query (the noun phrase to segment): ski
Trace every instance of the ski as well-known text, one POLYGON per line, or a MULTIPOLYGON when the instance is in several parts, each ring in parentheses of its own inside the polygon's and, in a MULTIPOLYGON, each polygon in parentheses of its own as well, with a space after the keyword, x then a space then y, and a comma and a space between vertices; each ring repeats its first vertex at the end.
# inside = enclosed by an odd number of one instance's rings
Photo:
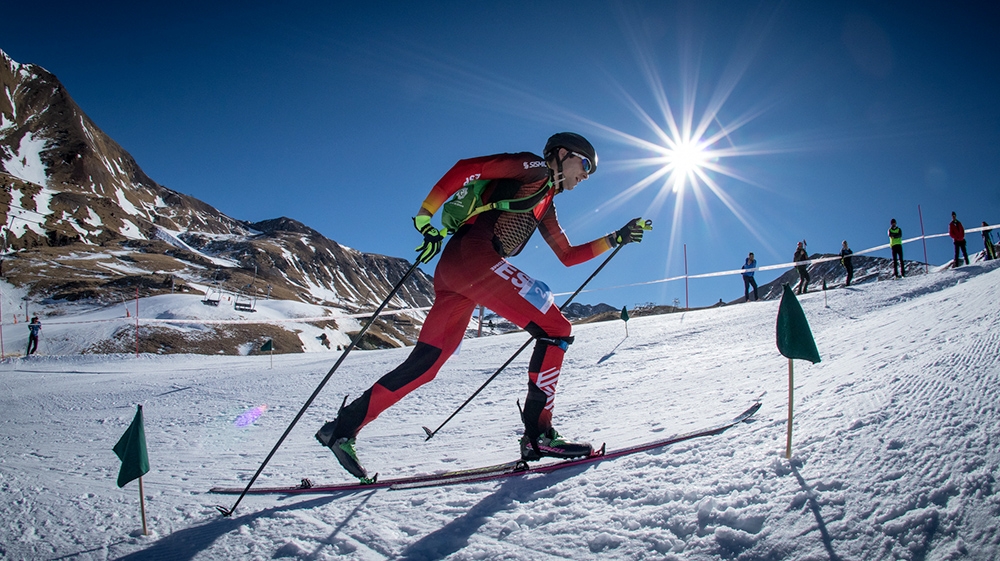
MULTIPOLYGON (((505 472, 516 468, 522 461, 518 460, 495 465, 429 474, 389 479, 377 479, 377 473, 373 481, 367 484, 362 482, 327 485, 315 485, 309 479, 304 479, 296 486, 265 487, 251 488, 246 494, 295 494, 324 493, 389 488, 397 484, 417 484, 423 481, 478 476, 499 472, 505 472)), ((220 494, 236 494, 244 492, 242 487, 213 487, 210 492, 220 494)))
MULTIPOLYGON (((603 447, 589 456, 533 466, 521 460, 477 468, 414 476, 380 480, 370 483, 352 483, 328 485, 315 485, 305 479, 297 486, 251 488, 246 494, 321 494, 381 489, 398 490, 490 481, 525 475, 549 473, 558 470, 600 462, 646 451, 701 437, 717 435, 736 425, 748 420, 760 409, 761 403, 757 402, 732 420, 713 426, 629 447, 609 451, 603 447)), ((244 491, 244 487, 214 487, 209 492, 220 494, 238 494, 244 491)))
POLYGON ((563 469, 596 463, 658 448, 701 437, 717 435, 734 426, 748 420, 758 411, 762 404, 758 402, 733 419, 715 426, 625 448, 609 451, 603 447, 590 456, 534 466, 522 462, 515 469, 479 474, 470 474, 417 482, 400 482, 389 485, 389 490, 398 490, 442 486, 463 483, 475 483, 527 475, 548 473, 563 469))

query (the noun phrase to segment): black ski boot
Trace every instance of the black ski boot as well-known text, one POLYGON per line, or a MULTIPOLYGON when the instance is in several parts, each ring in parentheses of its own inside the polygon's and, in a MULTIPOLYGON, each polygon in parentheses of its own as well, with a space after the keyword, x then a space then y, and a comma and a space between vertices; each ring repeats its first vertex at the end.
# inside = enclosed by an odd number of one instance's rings
MULTIPOLYGON (((336 437, 337 418, 335 420, 326 422, 316 434, 315 438, 323 445, 330 449, 344 469, 359 479, 363 483, 373 483, 375 478, 369 478, 366 470, 358 460, 355 448, 356 439, 352 437, 336 437)), ((343 409, 347 399, 346 395, 340 410, 343 409)))
POLYGON ((593 452, 592 446, 588 443, 571 442, 561 437, 553 427, 544 432, 532 443, 527 435, 522 436, 520 443, 521 456, 523 461, 537 461, 543 457, 572 458, 590 456, 593 452))

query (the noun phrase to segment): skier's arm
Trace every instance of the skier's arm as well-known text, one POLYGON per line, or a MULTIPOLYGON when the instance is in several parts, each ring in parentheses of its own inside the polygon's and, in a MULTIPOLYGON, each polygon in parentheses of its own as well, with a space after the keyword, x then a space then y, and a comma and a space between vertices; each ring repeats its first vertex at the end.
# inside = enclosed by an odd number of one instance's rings
POLYGON ((576 246, 572 245, 558 221, 554 207, 550 207, 540 223, 539 228, 543 238, 564 265, 571 266, 587 261, 606 251, 612 247, 610 236, 604 236, 582 245, 576 246))

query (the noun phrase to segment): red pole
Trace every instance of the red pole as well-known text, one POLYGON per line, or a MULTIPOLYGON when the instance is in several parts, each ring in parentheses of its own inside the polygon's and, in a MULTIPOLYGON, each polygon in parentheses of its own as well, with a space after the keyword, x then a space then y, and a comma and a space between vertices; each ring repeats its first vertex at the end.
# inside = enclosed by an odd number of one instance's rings
POLYGON ((136 357, 139 358, 139 288, 137 285, 136 290, 136 312, 135 316, 136 324, 136 357))
POLYGON ((688 293, 688 266, 687 259, 686 244, 684 244, 684 259, 685 281, 685 305, 686 309, 690 308, 689 304, 688 293))
POLYGON ((921 231, 921 236, 922 240, 925 259, 925 274, 929 272, 929 267, 927 254, 926 243, 924 228, 922 220, 922 214, 920 205, 918 205, 918 214, 920 223, 921 231))
POLYGON ((2 292, 0 292, 0 359, 4 358, 3 343, 2 329, 3 325, 2 314, 2 292))

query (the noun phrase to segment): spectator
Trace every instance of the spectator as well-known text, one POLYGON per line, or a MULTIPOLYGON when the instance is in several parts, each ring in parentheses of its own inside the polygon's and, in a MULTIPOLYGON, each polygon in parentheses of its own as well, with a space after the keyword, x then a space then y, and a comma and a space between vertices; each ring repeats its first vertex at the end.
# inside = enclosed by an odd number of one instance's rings
POLYGON ((849 286, 853 278, 853 273, 854 271, 851 256, 853 252, 848 246, 848 243, 845 239, 842 244, 842 249, 840 253, 841 263, 846 269, 847 273, 845 286, 849 286))
POLYGON ((905 277, 905 263, 903 259, 902 232, 898 226, 895 219, 891 219, 890 226, 888 233, 892 255, 894 274, 895 278, 905 277))
POLYGON ((808 260, 808 255, 805 248, 805 240, 797 243, 797 248, 794 255, 793 260, 796 264, 795 268, 798 272, 800 279, 796 289, 796 293, 801 295, 807 293, 808 289, 808 284, 810 281, 810 277, 807 269, 807 265, 803 264, 801 265, 797 264, 808 260))
MULTIPOLYGON (((984 246, 985 260, 989 260, 996 259, 996 251, 991 236, 991 229, 982 229, 982 235, 984 242, 984 246)), ((989 226, 987 222, 983 221, 981 226, 985 227, 989 226)))
POLYGON ((749 289, 751 285, 753 288, 753 293, 755 301, 759 300, 757 283, 755 282, 754 273, 757 265, 754 257, 754 253, 750 252, 742 268, 744 271, 742 274, 745 287, 745 301, 749 301, 749 289))
POLYGON ((29 328, 29 336, 26 356, 29 356, 33 354, 37 351, 41 325, 37 316, 33 316, 28 326, 29 328))
POLYGON ((969 262, 966 246, 964 225, 957 219, 956 213, 952 211, 952 220, 949 226, 949 235, 953 240, 955 249, 954 262, 954 267, 958 267, 962 264, 959 259, 960 250, 964 257, 964 262, 967 266, 969 262))

